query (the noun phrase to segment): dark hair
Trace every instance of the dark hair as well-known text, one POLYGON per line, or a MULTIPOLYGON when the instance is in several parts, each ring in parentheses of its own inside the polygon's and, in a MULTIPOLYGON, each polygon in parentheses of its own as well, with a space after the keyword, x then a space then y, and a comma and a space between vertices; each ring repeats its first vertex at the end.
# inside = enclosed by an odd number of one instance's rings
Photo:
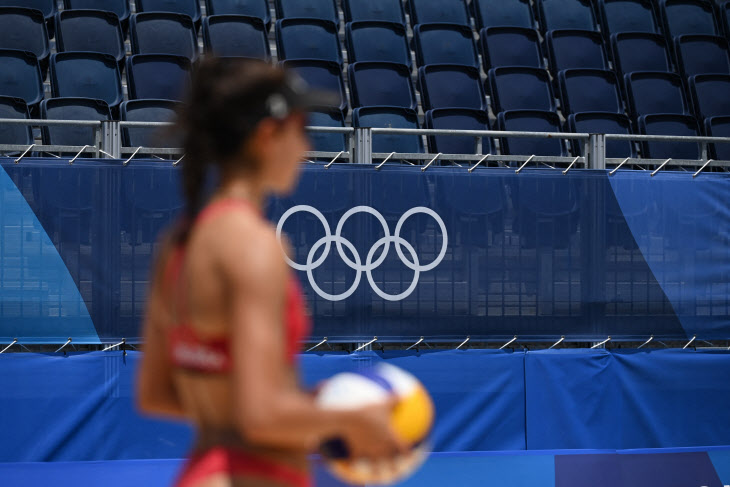
POLYGON ((271 94, 281 89, 286 82, 286 72, 263 61, 225 58, 207 58, 200 63, 193 73, 188 100, 179 114, 175 130, 181 133, 185 155, 182 164, 182 176, 183 192, 186 202, 186 212, 177 234, 178 243, 187 239, 191 226, 204 204, 206 184, 211 168, 220 170, 233 163, 241 165, 253 165, 255 161, 239 161, 234 159, 262 119, 269 115, 266 102, 271 94))

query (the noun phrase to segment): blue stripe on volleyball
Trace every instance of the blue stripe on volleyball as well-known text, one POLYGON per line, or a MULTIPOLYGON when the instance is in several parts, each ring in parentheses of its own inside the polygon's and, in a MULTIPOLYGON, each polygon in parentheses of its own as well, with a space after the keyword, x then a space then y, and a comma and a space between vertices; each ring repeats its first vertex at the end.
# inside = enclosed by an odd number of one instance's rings
POLYGON ((368 369, 366 370, 356 371, 355 373, 360 375, 376 383, 382 387, 387 391, 391 393, 394 392, 393 386, 383 377, 375 372, 374 369, 368 369))

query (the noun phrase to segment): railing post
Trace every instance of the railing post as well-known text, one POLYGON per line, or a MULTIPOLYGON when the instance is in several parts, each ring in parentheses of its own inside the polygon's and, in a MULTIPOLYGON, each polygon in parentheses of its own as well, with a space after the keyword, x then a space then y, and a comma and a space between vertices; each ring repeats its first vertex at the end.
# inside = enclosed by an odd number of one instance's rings
POLYGON ((590 134, 589 139, 589 150, 587 156, 587 167, 590 169, 598 169, 603 170, 606 168, 605 157, 605 134, 590 134))
POLYGON ((367 127, 361 127, 359 128, 355 128, 355 133, 354 162, 358 164, 372 164, 372 129, 367 127))
POLYGON ((101 140, 100 149, 115 158, 121 158, 121 138, 120 125, 118 121, 102 121, 101 132, 101 140))

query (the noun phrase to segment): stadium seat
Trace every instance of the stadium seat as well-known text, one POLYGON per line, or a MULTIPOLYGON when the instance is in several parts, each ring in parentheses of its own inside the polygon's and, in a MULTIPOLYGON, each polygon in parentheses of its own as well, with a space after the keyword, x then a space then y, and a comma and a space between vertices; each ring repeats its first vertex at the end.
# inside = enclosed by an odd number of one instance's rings
POLYGON ((546 36, 549 65, 554 75, 565 69, 608 69, 608 63, 602 37, 598 32, 569 30, 549 31, 546 36))
POLYGON ((556 107, 550 79, 547 71, 543 69, 523 67, 504 67, 491 69, 488 74, 488 79, 492 104, 496 113, 509 110, 523 110, 554 111, 556 107))
POLYGON ((197 35, 194 24, 189 16, 168 12, 148 12, 131 15, 130 20, 130 40, 133 54, 165 54, 185 57, 194 62, 198 55, 197 35))
POLYGON ((0 7, 0 45, 0 49, 11 49, 31 52, 37 56, 44 78, 47 71, 48 59, 50 52, 46 22, 39 10, 17 7, 0 7))
POLYGON ((49 34, 52 38, 52 20, 57 11, 57 4, 56 0, 0 0, 0 7, 19 7, 38 10, 41 11, 50 29, 49 34))
POLYGON ((207 16, 222 15, 239 15, 251 17, 257 17, 263 21, 267 30, 270 30, 271 24, 271 14, 269 8, 268 0, 205 0, 206 10, 207 16))
POLYGON ((136 10, 138 13, 145 12, 167 12, 187 15, 192 19, 197 27, 200 23, 201 17, 200 0, 136 0, 136 10))
POLYGON ((627 33, 612 34, 611 39, 614 68, 622 81, 626 74, 633 72, 651 71, 672 72, 672 65, 666 39, 659 34, 643 33, 627 33))
POLYGON ((591 0, 537 0, 537 4, 541 29, 545 32, 553 30, 582 30, 593 31, 597 30, 597 25, 595 13, 592 6, 591 0))
MULTIPOLYGON (((53 98, 45 100, 41 103, 41 118, 49 120, 93 120, 100 121, 112 119, 109 106, 102 100, 79 97, 71 97, 67 98, 53 98)), ((75 126, 45 126, 41 128, 42 141, 44 145, 96 146, 95 132, 93 127, 75 126)))
MULTIPOLYGON (((712 117, 705 120, 705 131, 708 136, 730 138, 730 116, 719 116, 717 117, 712 117)), ((709 147, 709 157, 720 160, 726 161, 730 161, 730 144, 711 144, 709 147)))
POLYGON ((709 74, 707 75, 697 75, 690 79, 690 91, 692 103, 696 115, 700 120, 704 120, 709 117, 724 116, 730 116, 730 75, 721 75, 709 74))
POLYGON ((469 108, 477 110, 487 110, 487 105, 478 68, 466 66, 452 65, 430 65, 419 68, 418 73, 418 81, 422 104, 425 110, 429 110, 441 108, 469 108))
POLYGON ((421 66, 436 64, 458 64, 478 68, 478 57, 472 31, 470 27, 462 25, 434 24, 415 25, 413 38, 414 42, 417 64, 421 66))
POLYGON ((687 99, 684 92, 682 80, 678 75, 671 73, 647 72, 638 72, 625 75, 625 82, 627 93, 627 99, 630 116, 634 119, 642 115, 655 114, 676 114, 683 115, 689 113, 687 99))
MULTIPOLYGON (((419 129, 417 114, 415 110, 393 107, 364 107, 353 110, 353 127, 370 127, 419 129)), ((387 134, 375 134, 372 138, 372 153, 388 153, 392 152, 405 153, 420 153, 425 152, 421 136, 415 135, 387 134)))
MULTIPOLYGON (((698 136, 699 132, 696 119, 692 116, 668 114, 655 114, 639 117, 638 121, 639 133, 649 135, 694 136, 698 136)), ((667 158, 697 160, 701 158, 699 144, 690 142, 675 142, 651 141, 642 143, 642 154, 644 158, 657 159, 663 159, 667 158)))
POLYGON ((127 58, 126 67, 126 73, 129 99, 154 99, 183 100, 184 92, 190 80, 191 64, 188 58, 177 56, 149 54, 145 55, 135 55, 127 58))
POLYGON ((561 70, 558 76, 559 80, 559 92, 563 114, 585 112, 624 113, 622 100, 617 79, 613 71, 588 69, 561 70))
POLYGON ((292 18, 304 18, 325 20, 339 25, 339 18, 338 11, 335 0, 275 0, 274 2, 277 19, 292 18))
POLYGON ((607 39, 613 34, 626 33, 658 33, 660 32, 654 7, 651 0, 599 0, 598 4, 601 21, 601 26, 607 39))
POLYGON ((345 22, 366 21, 378 21, 393 22, 405 24, 405 17, 403 7, 401 0, 370 0, 366 1, 358 0, 342 0, 345 22))
POLYGON ((355 63, 348 66, 348 77, 351 99, 353 107, 367 107, 380 106, 408 108, 414 110, 416 109, 416 100, 410 76, 410 70, 405 66, 393 63, 355 63))
MULTIPOLYGON (((569 115, 567 119, 568 123, 568 128, 569 132, 582 133, 625 134, 631 134, 631 124, 629 118, 622 114, 612 113, 599 113, 583 112, 569 115)), ((631 141, 607 140, 605 145, 606 155, 607 158, 614 158, 637 157, 634 145, 631 141)), ((574 155, 583 155, 583 145, 582 141, 573 141, 573 151, 574 155)))
POLYGON ((202 36, 206 52, 225 57, 240 57, 270 60, 271 56, 265 23, 261 18, 238 15, 215 15, 202 18, 202 36))
POLYGON ((341 103, 337 108, 346 114, 348 105, 347 97, 341 70, 339 64, 331 61, 309 60, 293 60, 282 62, 283 66, 290 70, 294 71, 312 87, 321 90, 340 94, 341 103))
POLYGON ((0 96, 8 96, 23 99, 33 115, 44 95, 43 82, 38 61, 33 53, 26 51, 0 49, 0 96))
POLYGON ((276 37, 277 55, 279 60, 306 59, 317 59, 337 62, 341 65, 343 61, 337 28, 334 22, 315 19, 293 19, 281 19, 276 22, 276 37))
POLYGON ((480 30, 485 28, 498 27, 511 27, 534 28, 534 20, 532 10, 528 0, 472 0, 471 4, 476 22, 477 29, 480 30))
POLYGON ((115 13, 119 19, 123 27, 127 24, 131 11, 129 0, 64 0, 64 10, 71 10, 79 9, 84 10, 96 10, 109 11, 115 13))
MULTIPOLYGON (((498 113, 498 130, 511 131, 554 132, 561 132, 558 114, 549 111, 529 110, 514 110, 498 113)), ((568 156, 563 143, 560 139, 548 138, 501 138, 501 153, 505 155, 523 155, 558 156, 568 156)))
MULTIPOLYGON (((176 111, 181 105, 181 103, 169 100, 153 100, 135 100, 123 102, 120 106, 120 117, 122 121, 145 122, 171 122, 175 119, 176 111)), ((159 135, 163 131, 157 128, 141 127, 124 127, 121 129, 122 135, 122 142, 125 147, 177 147, 178 145, 172 144, 159 135)))
POLYGON ((726 37, 730 40, 730 2, 725 2, 718 7, 718 12, 720 16, 720 20, 725 32, 726 37))
POLYGON ((65 52, 51 55, 50 66, 52 97, 73 97, 90 98, 103 100, 113 112, 123 100, 121 79, 116 59, 112 55, 87 52, 65 52))
POLYGON ((123 33, 119 19, 115 13, 106 11, 92 10, 65 10, 58 13, 55 20, 57 52, 81 51, 101 53, 113 56, 121 67, 125 57, 126 51, 123 33))
MULTIPOLYGON (((317 132, 307 132, 312 146, 312 150, 316 151, 331 152, 338 152, 347 150, 346 138, 345 134, 317 132)), ((332 109, 319 109, 309 112, 308 117, 308 125, 312 126, 331 127, 344 127, 345 123, 343 114, 338 108, 332 109)))
MULTIPOLYGON (((426 129, 459 130, 489 130, 488 114, 484 111, 460 108, 447 108, 427 111, 425 115, 426 129)), ((430 153, 459 154, 476 154, 477 144, 475 138, 470 136, 429 136, 427 141, 430 153)), ((490 137, 483 137, 482 142, 481 154, 494 153, 490 137)))
POLYGON ((492 27, 480 30, 480 43, 485 73, 491 68, 521 66, 539 68, 543 68, 543 55, 538 34, 536 30, 530 28, 514 27, 492 27))
POLYGON ((730 74, 730 51, 728 47, 728 42, 724 37, 703 35, 683 35, 675 38, 675 50, 680 72, 685 78, 700 74, 730 74))
POLYGON ((662 0, 659 3, 665 35, 670 39, 687 34, 700 34, 715 35, 719 34, 718 29, 713 13, 713 7, 711 2, 707 0, 662 0))
POLYGON ((437 23, 441 23, 465 25, 470 25, 469 15, 466 4, 464 0, 408 0, 411 25, 437 23))
MULTIPOLYGON (((29 145, 33 143, 33 136, 31 127, 27 126, 8 124, 0 124, 0 144, 8 144, 29 145)), ((29 119, 30 117, 26 103, 19 98, 0 96, 0 118, 13 119, 29 119)))
POLYGON ((346 24, 345 38, 348 55, 348 61, 352 63, 356 62, 381 61, 398 63, 411 66, 411 54, 406 35, 406 29, 402 24, 376 21, 359 21, 346 24))

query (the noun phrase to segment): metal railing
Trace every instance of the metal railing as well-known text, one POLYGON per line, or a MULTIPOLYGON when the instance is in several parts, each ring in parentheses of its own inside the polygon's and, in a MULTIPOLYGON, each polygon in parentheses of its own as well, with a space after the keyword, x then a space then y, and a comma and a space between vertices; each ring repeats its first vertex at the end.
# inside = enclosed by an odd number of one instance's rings
MULTIPOLYGON (((517 174, 532 163, 560 169, 565 174, 575 166, 592 169, 602 169, 613 168, 610 174, 621 168, 638 167, 642 169, 653 167, 652 175, 667 166, 696 169, 695 176, 708 167, 730 168, 730 161, 713 160, 708 158, 708 144, 730 144, 730 137, 675 136, 544 132, 521 132, 511 131, 332 127, 306 127, 310 132, 342 134, 347 137, 346 151, 334 152, 313 151, 306 154, 308 160, 314 159, 327 162, 326 167, 342 162, 362 164, 373 164, 376 170, 388 163, 407 163, 425 170, 442 160, 460 166, 462 162, 470 172, 494 162, 503 166, 517 164, 517 174), (373 153, 373 138, 384 135, 394 135, 424 137, 440 136, 473 137, 475 146, 474 154, 450 154, 421 152, 413 153, 373 153), (606 144, 611 141, 644 142, 680 142, 697 143, 700 148, 701 159, 692 160, 682 159, 606 158, 606 144), (557 139, 562 143, 575 142, 581 149, 581 154, 572 156, 510 155, 495 153, 484 154, 482 150, 484 138, 501 141, 506 138, 557 139)), ((122 144, 122 130, 139 128, 162 129, 172 124, 153 122, 38 120, 0 119, 0 124, 31 126, 73 126, 90 127, 94 129, 94 145, 74 146, 35 144, 31 145, 0 144, 0 153, 16 152, 19 156, 14 159, 16 163, 34 153, 66 153, 71 164, 82 154, 91 154, 97 157, 124 159, 123 164, 128 164, 136 156, 178 156, 171 160, 173 164, 179 163, 184 156, 181 148, 127 147, 122 144)))

